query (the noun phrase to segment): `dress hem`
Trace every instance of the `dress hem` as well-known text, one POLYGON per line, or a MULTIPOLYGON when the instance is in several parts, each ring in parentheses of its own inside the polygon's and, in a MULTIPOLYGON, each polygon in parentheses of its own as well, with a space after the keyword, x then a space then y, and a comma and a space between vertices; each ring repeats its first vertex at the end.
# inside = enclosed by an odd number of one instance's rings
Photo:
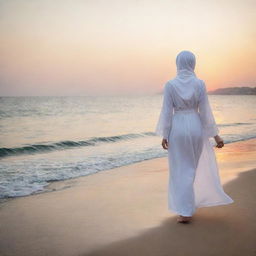
POLYGON ((220 202, 210 203, 200 204, 196 206, 196 208, 209 207, 214 206, 225 205, 230 204, 234 202, 234 200, 230 199, 232 200, 224 201, 226 202, 222 202, 218 201, 220 202))
POLYGON ((221 201, 217 202, 211 203, 200 204, 196 206, 195 205, 195 209, 192 214, 184 214, 178 211, 179 210, 174 210, 173 208, 169 207, 168 208, 169 211, 174 212, 179 215, 181 215, 185 217, 192 217, 195 212, 197 208, 209 207, 216 206, 227 205, 235 202, 234 201, 234 200, 231 199, 231 200, 224 202, 219 202, 221 201))

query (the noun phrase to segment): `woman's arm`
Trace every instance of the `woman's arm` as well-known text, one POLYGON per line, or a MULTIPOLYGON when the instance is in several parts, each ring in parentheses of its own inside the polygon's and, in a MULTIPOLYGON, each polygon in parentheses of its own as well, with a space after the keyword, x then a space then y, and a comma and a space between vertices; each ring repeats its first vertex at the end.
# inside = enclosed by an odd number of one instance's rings
POLYGON ((162 106, 160 114, 157 125, 155 131, 156 134, 163 137, 163 139, 162 144, 165 149, 167 149, 168 143, 167 145, 169 135, 171 128, 172 119, 173 113, 173 103, 172 98, 170 92, 170 87, 169 89, 170 84, 167 82, 164 87, 163 98, 162 106))
POLYGON ((202 80, 202 85, 200 94, 199 103, 199 113, 200 117, 203 127, 204 132, 207 137, 214 137, 215 140, 218 148, 222 148, 224 146, 224 142, 222 138, 217 134, 219 134, 219 130, 216 124, 209 101, 206 89, 205 83, 202 80))
POLYGON ((204 132, 207 137, 214 137, 219 134, 219 130, 216 124, 209 101, 206 89, 205 83, 202 80, 202 85, 200 93, 199 102, 199 113, 203 128, 204 132))

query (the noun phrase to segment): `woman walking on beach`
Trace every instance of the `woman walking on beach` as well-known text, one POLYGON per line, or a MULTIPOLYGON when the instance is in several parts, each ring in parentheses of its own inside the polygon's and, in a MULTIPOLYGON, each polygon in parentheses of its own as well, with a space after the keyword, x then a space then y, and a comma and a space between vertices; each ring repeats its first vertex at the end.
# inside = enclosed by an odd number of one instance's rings
POLYGON ((209 103, 205 84, 203 80, 198 79, 194 71, 196 62, 195 55, 189 51, 182 51, 176 56, 177 76, 173 79, 168 81, 164 87, 163 103, 155 133, 163 137, 162 141, 162 145, 164 149, 168 150, 169 175, 168 194, 168 208, 179 215, 177 221, 183 223, 189 222, 196 209, 202 207, 230 204, 234 201, 223 191, 219 176, 219 172, 214 150, 210 142, 209 138, 214 137, 218 148, 222 148, 224 145, 222 138, 218 135, 219 131, 216 125, 214 117, 209 103))

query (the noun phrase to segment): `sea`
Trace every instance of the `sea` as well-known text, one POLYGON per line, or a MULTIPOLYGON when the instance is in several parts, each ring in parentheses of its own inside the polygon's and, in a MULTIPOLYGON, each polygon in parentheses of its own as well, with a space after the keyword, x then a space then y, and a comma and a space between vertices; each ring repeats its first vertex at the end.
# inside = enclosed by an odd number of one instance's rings
MULTIPOLYGON (((161 138, 154 133, 162 104, 162 94, 141 96, 87 96, 65 97, 0 97, 0 199, 6 199, 50 191, 48 186, 51 182, 70 179, 82 176, 93 175, 98 172, 110 171, 114 168, 127 165, 145 160, 168 156, 166 151, 161 147, 161 138)), ((220 133, 226 144, 256 138, 256 117, 255 113, 256 97, 252 95, 209 95, 209 99, 220 133)))

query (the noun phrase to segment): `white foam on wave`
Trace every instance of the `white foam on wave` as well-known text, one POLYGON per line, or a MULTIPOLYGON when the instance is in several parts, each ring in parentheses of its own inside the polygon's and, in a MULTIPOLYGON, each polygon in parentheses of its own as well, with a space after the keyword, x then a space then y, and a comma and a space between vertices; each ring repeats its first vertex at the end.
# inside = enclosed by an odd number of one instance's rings
MULTIPOLYGON (((48 191, 46 188, 50 182, 55 181, 65 180, 78 177, 90 175, 101 171, 108 170, 118 167, 127 165, 145 160, 167 156, 167 151, 162 149, 160 145, 149 147, 142 145, 140 149, 138 145, 136 149, 128 150, 122 143, 118 151, 116 148, 107 154, 103 151, 97 154, 92 153, 92 155, 85 158, 83 151, 73 150, 75 158, 71 156, 67 159, 66 155, 52 159, 39 155, 30 159, 22 160, 17 159, 15 160, 7 161, 2 162, 0 168, 0 198, 5 198, 25 196, 37 193, 48 191), (79 158, 75 156, 80 155, 79 158)), ((240 136, 236 135, 228 136, 223 136, 226 143, 231 143, 237 141, 242 141, 247 139, 256 138, 255 135, 240 136)), ((211 139, 212 147, 216 143, 211 139)))

